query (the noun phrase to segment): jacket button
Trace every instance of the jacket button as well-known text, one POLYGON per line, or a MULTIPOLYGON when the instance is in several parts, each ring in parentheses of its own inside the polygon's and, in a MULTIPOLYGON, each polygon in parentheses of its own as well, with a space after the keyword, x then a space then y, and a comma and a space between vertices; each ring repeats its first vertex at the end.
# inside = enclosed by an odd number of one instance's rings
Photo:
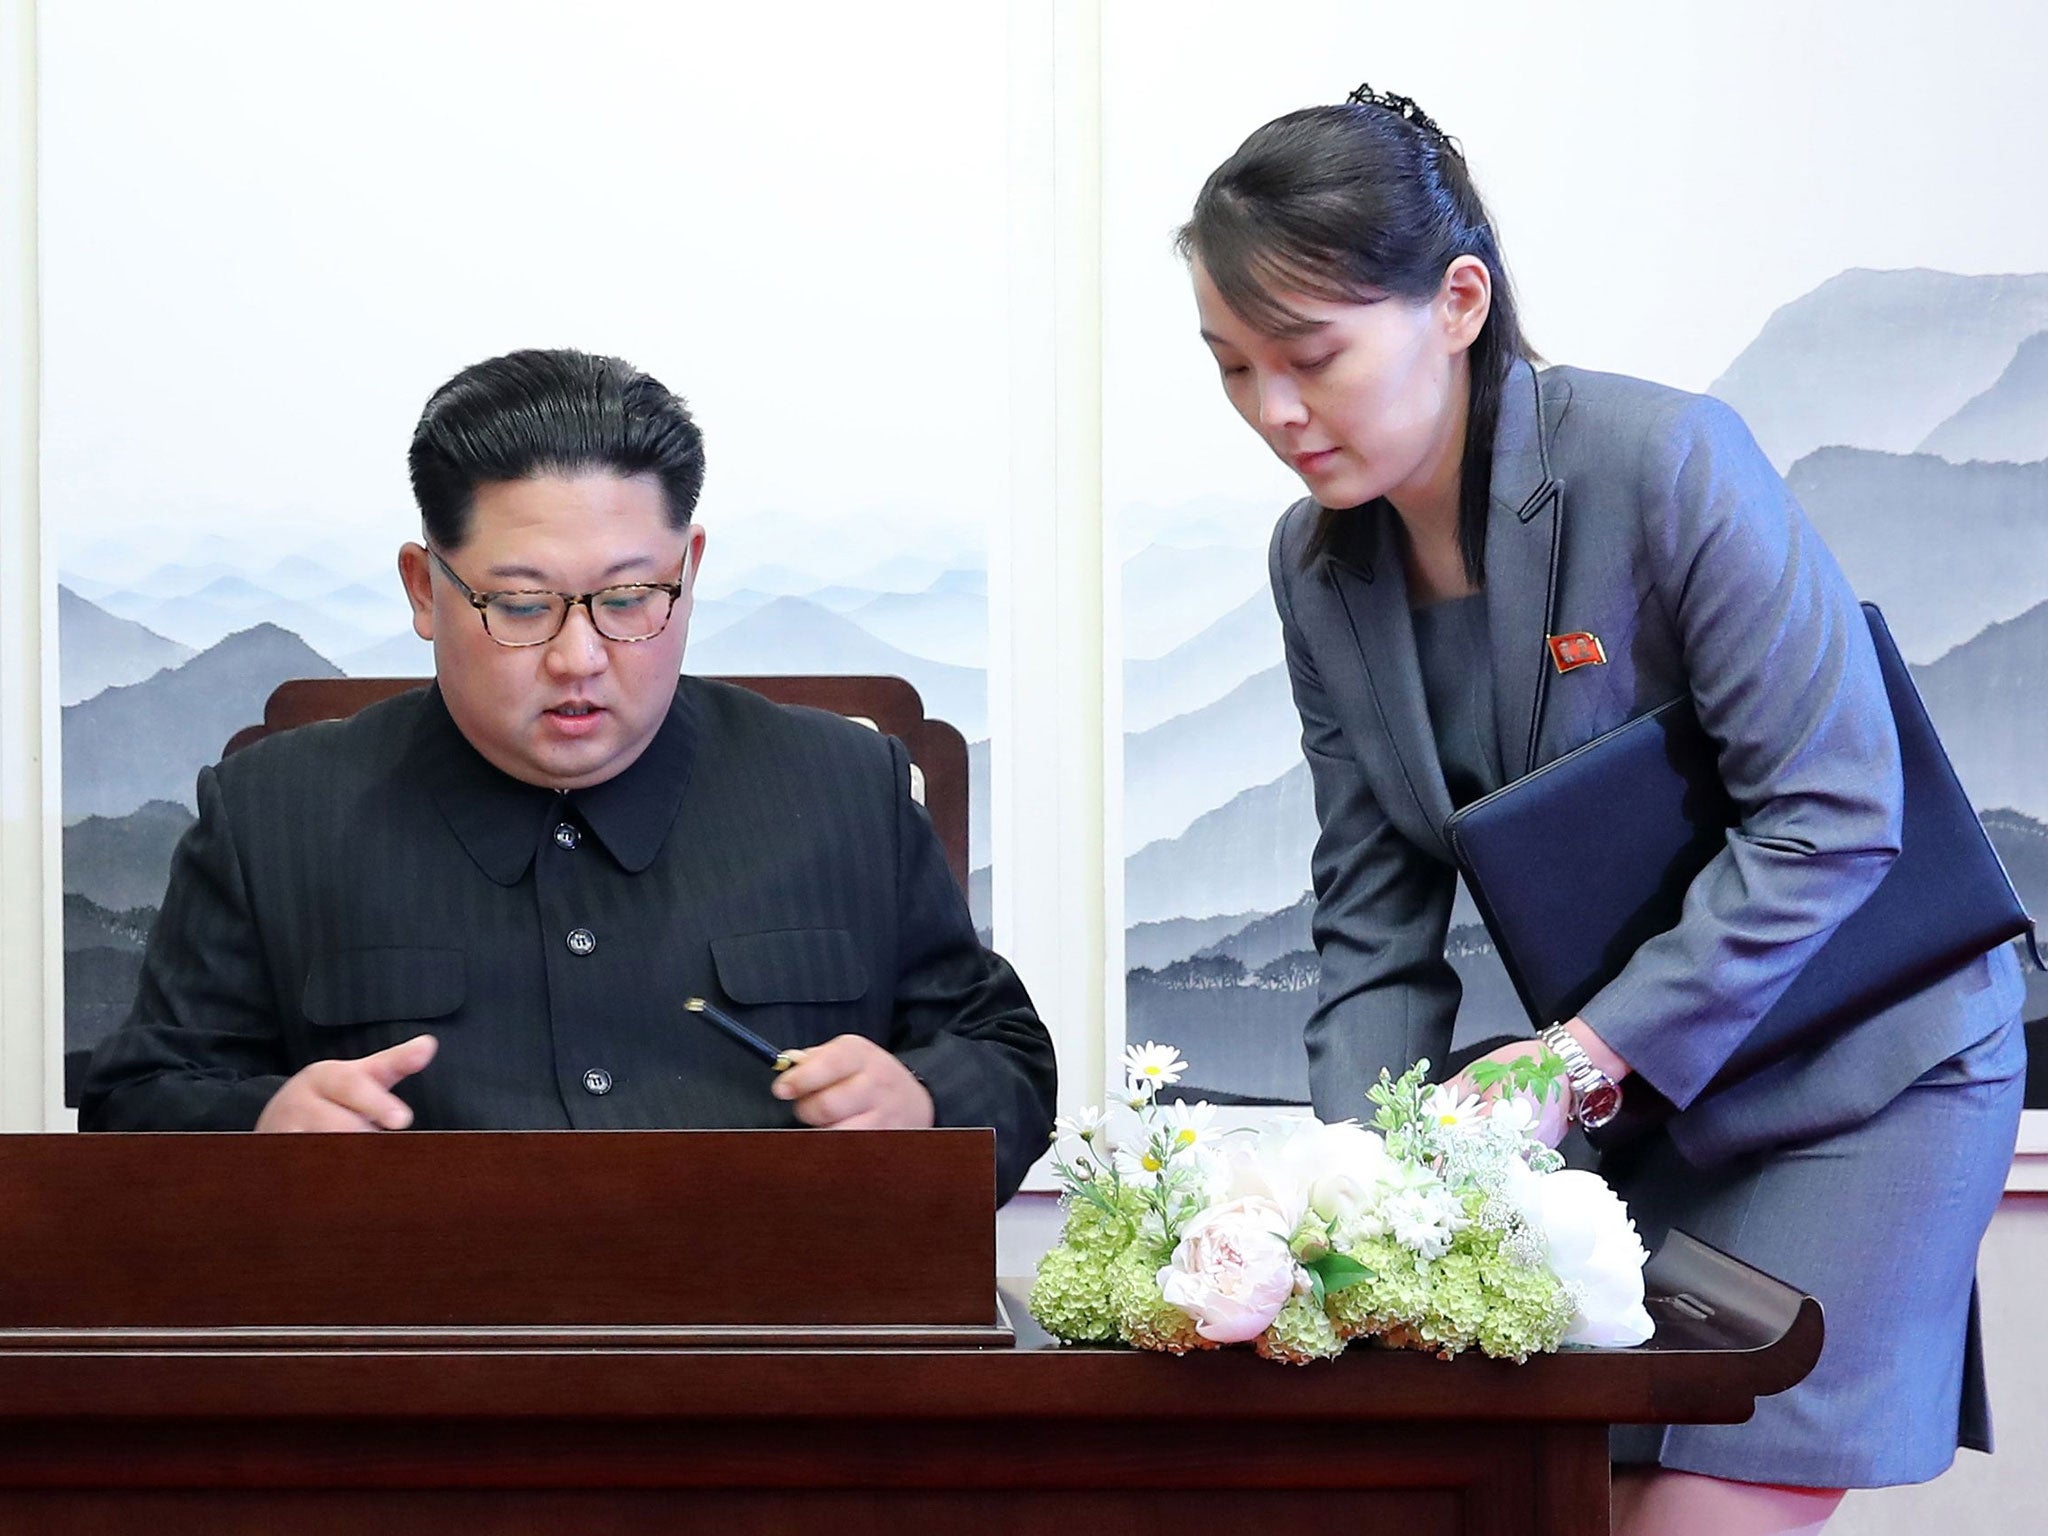
POLYGON ((599 1068, 592 1068, 583 1075, 583 1085, 587 1092, 595 1096, 601 1096, 610 1092, 612 1087, 612 1077, 606 1070, 599 1068))
POLYGON ((596 935, 586 928, 578 927, 570 931, 566 937, 566 943, 570 952, 578 957, 587 956, 593 952, 597 944, 596 935))
POLYGON ((580 835, 576 827, 568 823, 561 823, 554 829, 553 839, 557 845, 564 849, 573 850, 578 846, 580 835))

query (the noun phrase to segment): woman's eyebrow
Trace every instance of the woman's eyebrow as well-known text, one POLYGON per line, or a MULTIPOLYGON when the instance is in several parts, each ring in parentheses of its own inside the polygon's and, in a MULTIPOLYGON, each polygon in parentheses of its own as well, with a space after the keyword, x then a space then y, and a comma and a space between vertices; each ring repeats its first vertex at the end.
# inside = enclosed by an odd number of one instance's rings
MULTIPOLYGON (((1327 329, 1335 322, 1328 319, 1302 318, 1263 332, 1272 339, 1285 342, 1297 341, 1327 329)), ((1235 344, 1203 327, 1199 333, 1203 340, 1213 346, 1221 345, 1234 348, 1235 344)))
POLYGON ((1332 320, 1301 317, 1272 329, 1269 334, 1276 340, 1287 342, 1300 340, 1325 330, 1333 324, 1332 320))

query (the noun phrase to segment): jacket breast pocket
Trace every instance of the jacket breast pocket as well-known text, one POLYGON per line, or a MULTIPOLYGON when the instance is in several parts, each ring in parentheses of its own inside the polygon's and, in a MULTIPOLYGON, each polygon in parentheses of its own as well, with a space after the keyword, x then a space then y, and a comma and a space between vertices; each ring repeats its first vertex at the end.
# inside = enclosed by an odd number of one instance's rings
POLYGON ((727 935, 711 940, 711 950, 720 985, 730 999, 741 1005, 842 1004, 860 1000, 868 990, 867 967, 848 930, 837 928, 809 928, 727 935))
POLYGON ((454 949, 386 946, 337 950, 314 956, 302 993, 302 1012, 313 1027, 328 1029, 375 1024, 410 1023, 444 1018, 460 1009, 466 994, 465 953, 454 949))

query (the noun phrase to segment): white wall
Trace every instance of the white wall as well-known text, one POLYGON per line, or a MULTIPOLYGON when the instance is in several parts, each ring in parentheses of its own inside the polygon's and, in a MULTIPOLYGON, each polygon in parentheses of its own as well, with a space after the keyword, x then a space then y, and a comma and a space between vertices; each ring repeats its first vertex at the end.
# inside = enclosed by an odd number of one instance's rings
POLYGON ((0 1128, 41 1128, 50 1109, 45 1047, 56 1012, 58 961, 56 914, 58 803, 47 727, 55 712, 54 603, 50 601, 52 573, 38 508, 39 337, 35 146, 37 99, 33 8, 10 1, 0 5, 0 347, 0 551, 0 914, 0 1128))

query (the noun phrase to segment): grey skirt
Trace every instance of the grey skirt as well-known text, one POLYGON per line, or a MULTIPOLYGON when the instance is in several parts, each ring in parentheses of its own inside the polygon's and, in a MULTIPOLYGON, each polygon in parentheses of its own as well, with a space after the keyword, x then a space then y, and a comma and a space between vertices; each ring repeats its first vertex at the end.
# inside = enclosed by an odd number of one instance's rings
POLYGON ((1622 1151, 1602 1170, 1623 1196, 1652 1252, 1670 1228, 1680 1228, 1817 1297, 1825 1310, 1825 1343, 1815 1371, 1791 1390, 1759 1401, 1754 1418, 1741 1425, 1618 1426, 1612 1438, 1616 1465, 1652 1464, 1738 1481, 1830 1488, 1926 1482, 1950 1466, 1957 1446, 1990 1450, 1990 1428, 1974 1287, 1977 1249, 2000 1198, 2016 1139, 2027 1062, 2023 1030, 2016 1019, 1925 1074, 1872 1117, 1839 1133, 1702 1170, 1686 1162, 1663 1136, 1622 1151))

